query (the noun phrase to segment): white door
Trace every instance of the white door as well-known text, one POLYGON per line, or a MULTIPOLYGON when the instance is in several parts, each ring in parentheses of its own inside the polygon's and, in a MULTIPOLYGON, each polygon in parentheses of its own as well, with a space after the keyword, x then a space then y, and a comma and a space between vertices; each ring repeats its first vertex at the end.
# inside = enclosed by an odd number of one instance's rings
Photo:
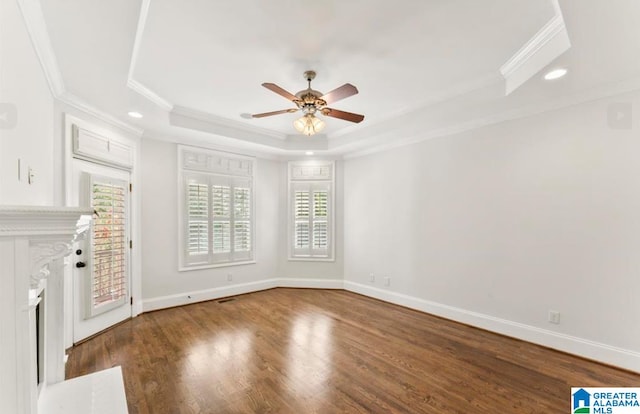
POLYGON ((132 316, 130 296, 130 172, 81 160, 73 159, 72 182, 71 195, 78 205, 93 208, 94 214, 91 228, 84 240, 77 243, 73 257, 74 322, 73 327, 73 342, 76 343, 132 316))

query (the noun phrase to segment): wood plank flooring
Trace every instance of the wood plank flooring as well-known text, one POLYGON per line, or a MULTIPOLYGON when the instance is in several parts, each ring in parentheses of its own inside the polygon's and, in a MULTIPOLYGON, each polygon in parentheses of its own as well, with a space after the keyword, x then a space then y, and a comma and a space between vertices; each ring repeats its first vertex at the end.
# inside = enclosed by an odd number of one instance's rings
POLYGON ((344 291, 293 289, 280 288, 241 296, 223 303, 212 301, 144 314, 73 348, 67 366, 67 377, 71 378, 118 365, 122 366, 130 414, 230 413, 542 413, 569 413, 570 386, 640 386, 640 376, 554 351, 344 291))

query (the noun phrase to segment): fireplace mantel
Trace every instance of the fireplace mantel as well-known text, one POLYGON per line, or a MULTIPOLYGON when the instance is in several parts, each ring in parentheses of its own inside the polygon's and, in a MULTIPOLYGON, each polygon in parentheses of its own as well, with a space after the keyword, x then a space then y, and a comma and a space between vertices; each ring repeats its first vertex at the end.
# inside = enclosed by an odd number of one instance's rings
POLYGON ((0 413, 36 414, 38 393, 47 386, 64 380, 63 286, 64 258, 71 253, 73 243, 89 226, 92 210, 83 208, 21 206, 0 206, 0 328, 0 413), (37 296, 44 291, 44 358, 40 389, 37 385, 35 326, 35 308, 40 301, 37 296))
POLYGON ((77 232, 77 223, 81 216, 86 215, 91 215, 94 211, 88 208, 72 207, 21 206, 14 206, 0 205, 0 236, 7 236, 36 235, 59 235, 66 234, 74 236, 77 232))

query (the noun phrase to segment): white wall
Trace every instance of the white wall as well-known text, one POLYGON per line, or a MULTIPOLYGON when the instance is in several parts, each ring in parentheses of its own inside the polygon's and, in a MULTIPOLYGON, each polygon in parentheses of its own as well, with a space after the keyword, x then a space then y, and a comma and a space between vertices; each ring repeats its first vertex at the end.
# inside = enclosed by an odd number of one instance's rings
MULTIPOLYGON (((289 245, 288 232, 288 163, 284 160, 280 165, 278 178, 281 207, 279 213, 280 226, 278 260, 278 276, 282 278, 299 279, 307 279, 303 286, 315 286, 308 283, 310 279, 319 280, 343 280, 344 257, 343 252, 343 170, 341 161, 335 161, 335 189, 334 193, 335 199, 335 244, 334 261, 329 262, 295 261, 288 260, 289 245)), ((330 287, 331 285, 321 281, 316 286, 321 287, 330 287)))
MULTIPOLYGON (((142 145, 142 279, 142 290, 146 309, 200 300, 213 296, 195 296, 189 301, 183 293, 213 290, 224 292, 226 288, 249 283, 255 287, 259 287, 259 282, 276 277, 276 268, 278 254, 279 218, 280 202, 277 191, 280 185, 279 162, 257 159, 255 189, 256 229, 256 264, 251 264, 182 272, 178 272, 178 248, 177 183, 177 145, 143 138, 142 145), (227 276, 230 272, 233 276, 233 282, 227 282, 227 276)), ((237 291, 227 291, 233 295, 237 291)))
POLYGON ((345 277, 348 288, 556 347, 640 371, 640 115, 640 92, 564 109, 346 161, 344 168, 345 277), (609 109, 621 106, 635 111, 633 129, 615 129, 609 126, 609 109), (561 312, 561 323, 555 326, 547 321, 549 309, 561 312), (383 287, 382 276, 391 277, 391 287, 383 287), (370 284, 369 273, 375 272, 376 282, 370 284), (606 346, 623 348, 614 351, 606 346))
POLYGON ((27 205, 52 205, 54 200, 53 190, 53 98, 27 31, 16 0, 0 0, 0 91, 0 115, 10 114, 10 107, 16 108, 17 124, 0 121, 0 204, 27 205), (27 173, 30 166, 35 174, 33 184, 28 184, 27 173), (18 180, 17 159, 21 159, 21 180, 18 180))

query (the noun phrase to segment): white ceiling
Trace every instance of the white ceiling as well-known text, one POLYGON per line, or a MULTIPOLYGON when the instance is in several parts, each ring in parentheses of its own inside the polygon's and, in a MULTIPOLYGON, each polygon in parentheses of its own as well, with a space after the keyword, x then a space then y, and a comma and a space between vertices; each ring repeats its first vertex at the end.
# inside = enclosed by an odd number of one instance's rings
POLYGON ((198 0, 108 0, 41 0, 46 26, 66 90, 108 114, 144 129, 146 136, 172 140, 193 139, 214 144, 251 147, 281 154, 313 147, 331 153, 362 150, 372 146, 389 144, 411 124, 413 129, 436 132, 462 124, 563 99, 597 89, 606 94, 606 85, 637 80, 640 74, 640 2, 636 0, 560 0, 561 11, 572 47, 548 66, 568 66, 570 75, 559 81, 543 83, 537 75, 507 97, 499 69, 546 24, 556 16, 555 0, 409 0, 394 2, 379 0, 272 1, 248 0, 222 1, 198 0), (264 82, 273 82, 293 93, 307 87, 301 73, 308 68, 319 72, 312 88, 326 92, 348 82, 357 86, 360 93, 330 106, 367 116, 359 125, 328 117, 325 137, 297 138, 291 123, 300 115, 288 114, 262 119, 246 119, 246 114, 290 108, 292 103, 260 86, 264 82), (129 119, 125 113, 136 109, 146 116, 140 120, 129 119), (144 88, 143 95, 126 86, 129 82, 144 88))

